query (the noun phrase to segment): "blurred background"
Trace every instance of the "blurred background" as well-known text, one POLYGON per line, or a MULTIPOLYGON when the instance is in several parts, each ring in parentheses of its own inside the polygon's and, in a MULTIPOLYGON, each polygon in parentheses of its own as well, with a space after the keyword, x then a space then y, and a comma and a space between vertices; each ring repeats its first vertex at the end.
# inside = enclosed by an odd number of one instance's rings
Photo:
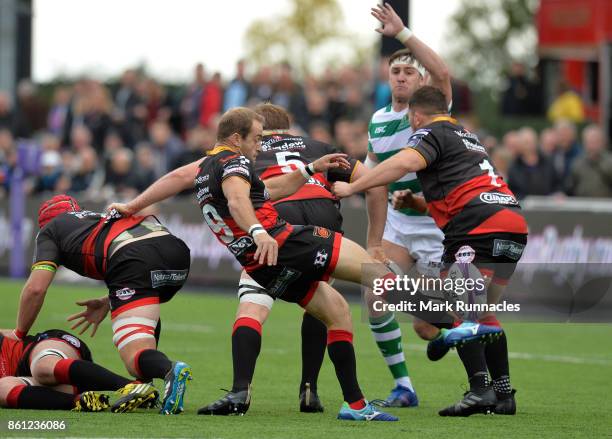
MULTIPOLYGON (((196 159, 214 145, 217 119, 228 108, 270 101, 290 109, 295 131, 335 145, 354 158, 363 159, 367 153, 369 119, 375 110, 390 103, 387 56, 402 46, 373 32, 379 23, 370 15, 371 0, 240 0, 216 3, 193 0, 157 1, 133 0, 0 0, 0 274, 24 275, 37 226, 32 222, 41 199, 62 191, 78 198, 87 208, 101 208, 110 200, 130 199, 166 172, 196 159)), ((389 2, 417 35, 443 57, 453 74, 453 115, 471 131, 478 134, 500 173, 523 203, 532 228, 527 261, 607 262, 612 259, 612 157, 609 151, 611 124, 612 6, 608 0, 394 0, 389 2)), ((174 232, 198 248, 193 257, 210 269, 231 260, 208 233, 192 206, 192 196, 173 202, 172 214, 165 217, 174 232)), ((362 241, 366 231, 363 201, 357 197, 344 205, 355 211, 346 227, 350 237, 362 241)), ((202 276, 220 276, 223 270, 202 276)))

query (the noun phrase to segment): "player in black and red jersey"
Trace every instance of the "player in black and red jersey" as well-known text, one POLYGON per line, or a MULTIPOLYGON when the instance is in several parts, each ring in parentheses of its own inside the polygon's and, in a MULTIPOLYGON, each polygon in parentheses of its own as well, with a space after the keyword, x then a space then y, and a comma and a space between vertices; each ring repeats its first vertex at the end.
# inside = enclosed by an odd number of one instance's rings
MULTIPOLYGON (((467 131, 448 115, 445 97, 439 89, 428 86, 417 90, 409 101, 409 119, 415 131, 406 148, 392 158, 377 166, 363 179, 350 184, 336 183, 333 192, 341 198, 378 185, 384 185, 407 172, 417 172, 430 214, 445 234, 443 263, 448 266, 454 262, 473 263, 490 283, 487 290, 488 303, 494 304, 498 302, 509 279, 513 273, 527 241, 527 225, 516 199, 502 178, 496 174, 485 149, 474 134, 467 131)), ((515 414, 514 392, 510 385, 506 335, 502 336, 486 347, 476 344, 468 344, 457 349, 465 366, 471 389, 460 402, 440 411, 441 416, 468 416, 474 413, 493 411, 502 414, 515 414), (491 375, 493 386, 489 386, 487 369, 491 375)), ((478 320, 489 325, 501 326, 493 313, 486 313, 478 320)), ((437 339, 431 343, 434 349, 441 344, 437 339)))
MULTIPOLYGON (((328 144, 290 133, 290 117, 286 110, 279 106, 267 103, 255 106, 254 111, 265 119, 261 149, 254 164, 254 171, 264 182, 305 167, 311 162, 325 155, 338 152, 336 148, 328 144)), ((336 181, 349 181, 353 178, 360 178, 366 171, 365 167, 356 159, 348 158, 350 167, 329 169, 327 173, 318 173, 313 176, 293 194, 286 198, 272 202, 282 219, 292 224, 314 225, 324 227, 332 231, 342 233, 343 218, 340 212, 340 203, 331 192, 331 184, 336 181)), ((323 407, 317 394, 317 382, 326 349, 327 327, 320 321, 305 311, 301 325, 302 351, 302 377, 299 389, 300 411, 305 412, 323 412, 323 407)), ((267 293, 265 289, 243 272, 241 276, 238 295, 240 300, 238 315, 251 313, 257 313, 259 322, 264 323, 274 303, 274 298, 267 293)), ((384 218, 371 217, 368 232, 368 247, 375 246, 380 247, 384 228, 384 218)), ((373 188, 366 202, 386 204, 386 191, 382 188, 373 188)), ((379 205, 373 212, 381 212, 379 205)))
POLYGON ((131 380, 118 375, 93 362, 89 348, 82 340, 63 330, 48 330, 19 340, 14 337, 13 331, 0 330, 0 406, 10 408, 48 410, 101 411, 109 407, 109 396, 98 391, 117 391, 128 394, 123 400, 120 411, 128 411, 147 402, 154 402, 158 393, 148 384, 135 383, 131 380), (138 391, 129 393, 125 390, 131 387, 138 391))
MULTIPOLYGON (((357 381, 354 349, 352 343, 352 325, 348 305, 339 293, 326 283, 330 276, 358 283, 372 289, 377 280, 389 280, 395 283, 396 277, 385 265, 376 262, 363 248, 339 234, 319 226, 293 226, 282 219, 271 202, 290 196, 316 173, 339 167, 350 168, 343 154, 327 155, 294 172, 263 182, 254 172, 252 162, 260 151, 263 118, 247 108, 234 108, 223 115, 220 121, 215 149, 207 152, 207 157, 178 169, 164 176, 135 199, 126 204, 115 203, 108 207, 129 215, 195 185, 197 198, 206 222, 219 241, 229 249, 251 277, 266 289, 268 294, 286 301, 297 303, 325 323, 328 329, 328 351, 342 389, 345 402, 338 415, 338 419, 393 421, 398 418, 376 410, 365 400, 357 381)), ((237 316, 232 337, 232 349, 234 361, 234 381, 232 390, 219 400, 201 409, 199 414, 242 414, 248 409, 250 401, 250 385, 261 344, 261 323, 255 314, 237 316)), ((479 338, 498 329, 481 325, 468 334, 460 329, 449 330, 445 339, 455 343, 479 338)), ((440 321, 452 319, 442 312, 436 318, 440 321)), ((411 298, 416 302, 422 300, 417 294, 411 298)), ((383 286, 383 294, 392 290, 383 286)))
POLYGON ((182 362, 171 362, 165 354, 157 350, 157 339, 160 331, 159 304, 170 300, 186 281, 190 265, 190 252, 185 243, 173 235, 153 216, 135 216, 127 218, 118 218, 82 210, 74 198, 60 194, 43 203, 38 214, 39 232, 36 238, 36 245, 32 271, 22 291, 15 334, 22 339, 33 325, 42 307, 45 296, 58 267, 62 265, 85 277, 103 280, 109 289, 109 296, 80 303, 88 308, 70 318, 78 319, 73 328, 86 324, 82 332, 93 323, 94 331, 110 309, 114 336, 113 340, 129 373, 146 383, 154 378, 165 379, 167 385, 161 413, 181 413, 185 384, 192 374, 189 366, 182 362))

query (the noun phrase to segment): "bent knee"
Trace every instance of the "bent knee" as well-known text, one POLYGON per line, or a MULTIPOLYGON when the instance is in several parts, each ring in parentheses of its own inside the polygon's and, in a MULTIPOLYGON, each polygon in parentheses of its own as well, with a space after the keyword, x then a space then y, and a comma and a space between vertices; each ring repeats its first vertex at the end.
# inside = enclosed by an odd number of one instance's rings
POLYGON ((38 382, 42 385, 54 385, 58 383, 54 371, 56 364, 62 359, 54 356, 52 357, 45 357, 37 361, 35 365, 31 366, 32 377, 38 382))

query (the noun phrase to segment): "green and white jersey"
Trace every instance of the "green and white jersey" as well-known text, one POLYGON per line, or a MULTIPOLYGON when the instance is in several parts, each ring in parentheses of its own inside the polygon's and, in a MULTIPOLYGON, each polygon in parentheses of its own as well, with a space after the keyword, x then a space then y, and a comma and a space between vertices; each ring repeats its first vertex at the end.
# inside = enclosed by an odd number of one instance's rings
MULTIPOLYGON (((413 133, 413 129, 410 125, 407 115, 408 109, 399 112, 395 112, 390 103, 389 105, 376 111, 372 117, 369 126, 369 139, 368 150, 374 153, 379 163, 394 155, 398 152, 406 147, 408 140, 413 133)), ((409 189, 414 193, 418 195, 422 195, 422 191, 420 183, 417 178, 416 173, 408 173, 395 182, 388 185, 388 189, 390 196, 394 191, 409 189)), ((403 214, 412 217, 422 217, 426 215, 415 210, 406 208, 398 211, 403 214)))

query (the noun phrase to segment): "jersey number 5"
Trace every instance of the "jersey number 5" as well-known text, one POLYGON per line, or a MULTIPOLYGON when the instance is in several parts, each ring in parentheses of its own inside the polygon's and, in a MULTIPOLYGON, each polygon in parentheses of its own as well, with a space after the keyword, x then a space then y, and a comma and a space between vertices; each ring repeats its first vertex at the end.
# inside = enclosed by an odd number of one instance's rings
POLYGON ((304 169, 305 167, 304 163, 301 161, 299 152, 289 151, 285 151, 283 152, 277 152, 276 155, 277 163, 282 166, 281 171, 284 173, 290 173, 298 169, 304 169), (291 165, 295 166, 294 169, 291 165))
POLYGON ((495 186, 500 188, 501 184, 497 182, 497 178, 499 178, 499 176, 495 174, 493 166, 490 163, 487 159, 484 159, 482 163, 478 164, 482 170, 487 170, 488 172, 489 177, 491 177, 491 185, 495 186))

